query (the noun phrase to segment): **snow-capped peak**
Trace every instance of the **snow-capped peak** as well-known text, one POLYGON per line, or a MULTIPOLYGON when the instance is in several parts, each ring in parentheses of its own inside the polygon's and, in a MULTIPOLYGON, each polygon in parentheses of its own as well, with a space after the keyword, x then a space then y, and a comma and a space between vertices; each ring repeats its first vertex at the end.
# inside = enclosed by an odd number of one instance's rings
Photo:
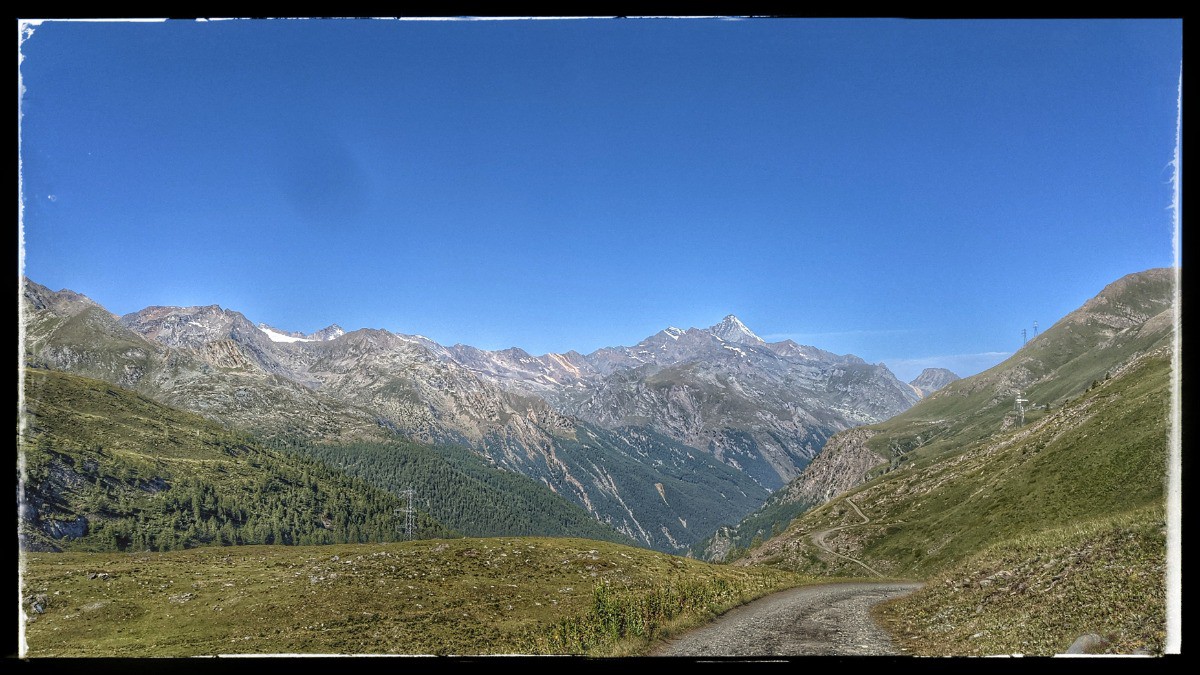
POLYGON ((671 326, 661 331, 673 339, 678 340, 680 336, 684 334, 683 330, 673 326, 671 326))
POLYGON ((730 314, 725 317, 722 322, 711 327, 707 330, 715 336, 726 341, 747 344, 761 344, 765 342, 756 335, 734 315, 730 314))

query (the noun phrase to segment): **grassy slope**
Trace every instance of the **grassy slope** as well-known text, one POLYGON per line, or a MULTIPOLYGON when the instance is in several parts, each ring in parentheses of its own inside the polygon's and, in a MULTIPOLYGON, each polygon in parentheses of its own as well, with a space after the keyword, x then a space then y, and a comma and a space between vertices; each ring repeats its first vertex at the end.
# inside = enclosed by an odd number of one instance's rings
POLYGON ((940 489, 923 495, 904 507, 888 506, 889 517, 905 521, 892 536, 868 546, 864 553, 871 557, 894 560, 917 572, 930 571, 997 541, 1144 506, 1163 504, 1166 467, 1169 363, 1164 357, 1147 361, 1126 375, 1103 384, 1079 400, 1050 415, 1043 423, 1003 441, 983 444, 977 452, 968 451, 962 461, 949 466, 931 464, 929 470, 914 467, 922 478, 908 481, 907 487, 921 491, 921 482, 946 480, 940 489), (949 539, 935 552, 924 551, 930 532, 936 532, 949 539))
POLYGON ((1005 428, 1006 418, 1013 415, 1015 392, 1019 390, 1029 402, 1026 406, 1026 423, 1040 419, 1044 412, 1036 408, 1049 404, 1055 408, 1086 389, 1095 380, 1103 380, 1114 367, 1138 355, 1168 344, 1171 338, 1170 309, 1173 276, 1165 269, 1130 275, 1106 287, 1102 293, 1060 321, 1001 364, 979 375, 953 382, 909 410, 871 428, 879 431, 867 444, 885 460, 907 452, 906 461, 956 451, 969 443, 984 439, 1005 428))
MULTIPOLYGON (((880 457, 880 464, 867 475, 876 476, 910 462, 942 461, 969 446, 1016 426, 1015 398, 1018 391, 1026 398, 1025 424, 1035 424, 1051 411, 1087 389, 1093 381, 1102 381, 1124 362, 1168 344, 1172 336, 1170 303, 1173 296, 1173 272, 1169 269, 1156 269, 1126 276, 1108 285, 1100 294, 1064 318, 1004 362, 978 375, 953 382, 908 410, 884 422, 859 428, 873 432, 867 446, 880 457)), ((753 546, 752 536, 768 537, 778 528, 811 507, 805 503, 786 503, 788 490, 779 491, 760 509, 726 534, 739 547, 753 546)), ((704 540, 692 548, 694 554, 703 555, 710 542, 704 540)))
POLYGON ((1131 653, 1138 649, 1160 654, 1165 644, 1165 544, 1162 509, 1148 507, 1126 514, 1021 536, 992 547, 934 576, 920 593, 877 606, 874 614, 908 653, 922 655, 978 655, 1016 653, 1046 655, 1064 652, 1079 635, 1095 632, 1110 643, 1107 652, 1131 653))
MULTIPOLYGON (((698 597, 691 614, 674 619, 694 622, 771 591, 811 581, 783 571, 719 566, 631 547, 580 539, 504 538, 440 540, 312 547, 257 546, 195 549, 162 553, 28 553, 22 593, 26 610, 37 600, 44 613, 31 612, 25 630, 30 656, 174 656, 228 653, 392 653, 447 654, 534 653, 552 646, 547 639, 564 620, 585 621, 597 600, 596 585, 606 584, 605 597, 637 597, 674 587, 698 597)), ((643 637, 632 646, 614 641, 594 646, 587 653, 602 654, 648 642, 643 637)))
MULTIPOLYGON (((840 525, 857 525, 860 521, 845 501, 851 498, 873 522, 844 530, 837 535, 847 551, 888 573, 922 576, 939 570, 997 542, 1069 524, 1162 503, 1166 465, 1169 361, 1164 355, 1152 356, 1029 427, 975 444, 947 460, 920 459, 844 495, 794 521, 783 537, 798 544, 788 565, 805 571, 840 573, 856 569, 841 560, 809 562, 803 553, 817 553, 805 535, 840 525)), ((753 552, 749 559, 760 559, 766 550, 753 552)))
POLYGON ((949 459, 921 458, 833 501, 795 521, 784 536, 754 551, 749 559, 811 574, 847 574, 862 568, 842 559, 829 556, 812 545, 811 534, 841 525, 852 525, 827 539, 839 552, 862 560, 886 574, 935 578, 926 589, 891 605, 890 622, 914 650, 940 654, 989 653, 1041 653, 1064 650, 1078 633, 1107 631, 1115 638, 1111 650, 1161 649, 1164 625, 1161 514, 1166 469, 1169 359, 1161 351, 1143 359, 1040 421, 1016 432, 973 445, 949 459), (1003 586, 993 579, 981 589, 947 589, 944 580, 981 579, 1007 568, 1003 586), (1070 595, 1045 593, 1057 573, 1070 595), (851 498, 872 521, 864 526, 847 503, 851 498), (1037 632, 1058 618, 1060 627, 1037 632), (1007 594, 988 594, 1003 587, 1007 594))

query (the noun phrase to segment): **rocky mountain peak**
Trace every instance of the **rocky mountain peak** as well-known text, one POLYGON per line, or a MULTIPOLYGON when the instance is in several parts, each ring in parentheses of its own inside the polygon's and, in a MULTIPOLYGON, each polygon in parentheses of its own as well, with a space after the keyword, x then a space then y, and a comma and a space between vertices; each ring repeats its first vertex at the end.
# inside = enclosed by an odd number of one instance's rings
POLYGON ((729 314, 719 323, 708 328, 708 332, 725 341, 747 344, 764 344, 763 340, 755 334, 733 314, 729 314))
POLYGON ((153 306, 122 316, 120 322, 145 337, 169 347, 197 347, 211 341, 222 339, 251 339, 256 329, 239 311, 224 309, 215 304, 206 306, 179 307, 171 306, 153 306))
POLYGON ((35 309, 51 309, 62 315, 73 315, 89 307, 101 307, 96 302, 86 296, 67 289, 62 289, 56 292, 24 277, 24 296, 35 309))
POLYGON ((926 368, 913 380, 909 384, 920 394, 922 398, 926 397, 950 383, 961 378, 950 370, 943 368, 926 368))
POLYGON ((336 323, 325 328, 315 332, 310 337, 320 341, 333 340, 347 333, 345 330, 336 323))

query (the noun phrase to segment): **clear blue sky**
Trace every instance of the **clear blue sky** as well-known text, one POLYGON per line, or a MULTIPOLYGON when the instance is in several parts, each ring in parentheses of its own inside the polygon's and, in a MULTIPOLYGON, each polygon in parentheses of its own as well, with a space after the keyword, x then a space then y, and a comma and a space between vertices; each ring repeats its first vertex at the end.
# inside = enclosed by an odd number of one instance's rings
POLYGON ((1181 21, 632 20, 458 21, 311 20, 139 23, 45 22, 23 42, 21 145, 26 275, 44 285, 83 292, 119 315, 151 305, 219 304, 286 330, 375 327, 492 349, 520 346, 535 354, 633 343, 667 326, 708 326, 732 312, 768 341, 786 338, 887 364, 904 380, 937 364, 969 376, 1021 347, 1021 329, 1046 328, 1121 275, 1173 263, 1170 179, 1182 45, 1181 21))

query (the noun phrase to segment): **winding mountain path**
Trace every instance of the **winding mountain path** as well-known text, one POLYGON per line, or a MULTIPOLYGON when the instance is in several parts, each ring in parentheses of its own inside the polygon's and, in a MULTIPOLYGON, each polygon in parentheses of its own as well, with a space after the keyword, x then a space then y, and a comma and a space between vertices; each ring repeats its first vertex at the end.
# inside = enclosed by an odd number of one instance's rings
POLYGON ((910 593, 920 587, 921 583, 880 582, 825 584, 795 588, 770 595, 726 613, 713 622, 665 643, 652 652, 650 656, 797 656, 820 655, 880 655, 900 653, 893 645, 888 634, 876 625, 868 614, 869 608, 878 602, 910 593))
POLYGON ((883 574, 871 567, 861 560, 839 553, 826 545, 826 537, 833 532, 869 524, 871 521, 860 509, 856 503, 848 497, 846 500, 854 510, 863 520, 861 523, 845 525, 817 532, 811 535, 811 540, 814 545, 835 556, 854 562, 873 574, 878 577, 883 577, 883 574))

